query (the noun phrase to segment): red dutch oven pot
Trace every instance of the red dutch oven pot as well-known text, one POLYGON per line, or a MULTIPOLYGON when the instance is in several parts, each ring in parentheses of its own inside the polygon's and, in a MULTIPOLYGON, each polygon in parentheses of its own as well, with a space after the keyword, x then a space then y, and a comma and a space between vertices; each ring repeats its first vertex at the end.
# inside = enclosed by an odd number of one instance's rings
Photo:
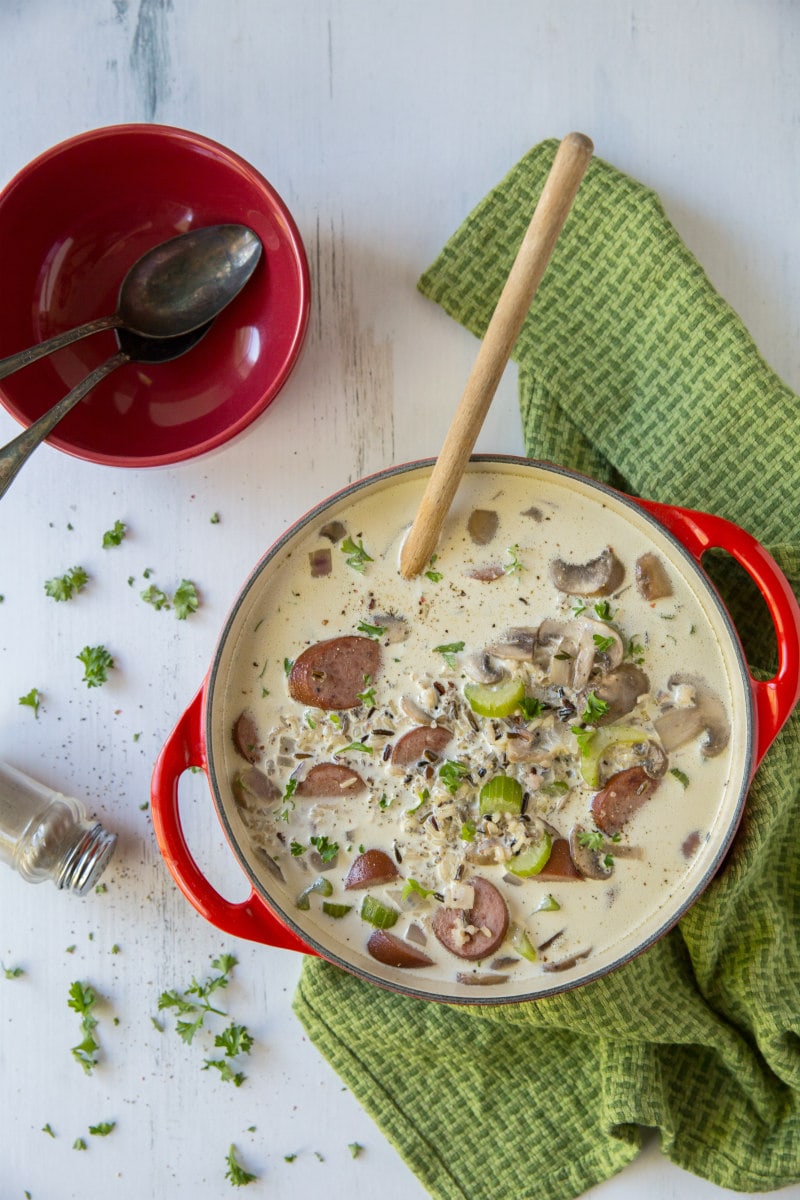
MULTIPOLYGON (((679 919, 717 872, 738 827, 752 776, 800 697, 800 608, 788 583, 772 557, 756 539, 736 525, 720 517, 675 506, 630 497, 563 469, 507 456, 474 456, 470 463, 510 464, 517 469, 552 472, 598 494, 605 507, 610 500, 645 519, 672 543, 684 570, 699 576, 724 616, 743 675, 743 714, 734 714, 734 736, 746 736, 747 745, 738 797, 731 807, 729 825, 713 863, 692 895, 657 931, 659 937, 679 919), (713 547, 727 551, 751 577, 764 599, 774 625, 778 650, 778 668, 771 680, 755 680, 749 672, 735 629, 701 566, 702 556, 713 547)), ((152 817, 161 853, 180 890, 203 918, 225 933, 280 948, 321 955, 381 985, 420 995, 397 979, 374 978, 339 955, 319 945, 275 912, 267 884, 246 868, 225 817, 225 802, 217 793, 209 768, 208 746, 215 718, 211 702, 213 668, 169 737, 156 763, 152 784, 152 817), (226 836, 253 884, 248 900, 232 904, 217 892, 195 862, 184 835, 179 808, 178 786, 181 774, 192 767, 205 770, 226 836)), ((353 493, 411 471, 428 471, 430 461, 395 467, 352 485, 308 513, 273 546, 251 576, 249 587, 280 547, 353 493)), ((549 993, 594 977, 591 973, 568 984, 553 984, 549 993)), ((635 950, 637 954, 656 938, 652 936, 635 950)), ((491 1003, 495 1000, 467 998, 466 1002, 491 1003)), ((427 998, 454 999, 446 994, 427 998)))

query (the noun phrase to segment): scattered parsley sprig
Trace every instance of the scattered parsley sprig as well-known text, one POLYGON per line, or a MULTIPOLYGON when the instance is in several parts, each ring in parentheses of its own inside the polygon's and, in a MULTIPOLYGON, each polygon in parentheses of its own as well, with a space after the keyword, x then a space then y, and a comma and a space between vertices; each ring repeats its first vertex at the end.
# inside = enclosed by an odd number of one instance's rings
MULTIPOLYGON (((171 1010, 176 1014, 176 1033, 189 1046, 199 1032, 207 1028, 206 1021, 210 1016, 226 1018, 228 1013, 213 1002, 219 991, 228 987, 237 959, 233 954, 222 954, 212 960, 211 966, 216 973, 201 982, 194 978, 189 986, 182 992, 176 989, 165 990, 158 999, 158 1011, 171 1010)), ((205 1057, 202 1069, 217 1071, 221 1079, 239 1088, 247 1076, 237 1068, 236 1058, 251 1052, 254 1041, 246 1026, 232 1022, 214 1036, 214 1048, 223 1050, 223 1057, 205 1057)))
POLYGON ((63 602, 70 600, 74 595, 83 590, 89 580, 89 576, 83 567, 75 566, 61 576, 55 576, 47 580, 44 585, 45 593, 56 601, 63 602))
POLYGON ((108 681, 108 671, 115 668, 114 659, 105 646, 101 645, 92 647, 87 645, 76 657, 84 666, 83 682, 90 688, 100 686, 108 681))
POLYGON ((94 1035, 98 1022, 93 1012, 97 1003, 97 995, 92 986, 75 980, 70 986, 68 1004, 81 1017, 80 1026, 83 1038, 71 1051, 72 1055, 81 1066, 86 1074, 91 1074, 98 1062, 100 1047, 94 1035))

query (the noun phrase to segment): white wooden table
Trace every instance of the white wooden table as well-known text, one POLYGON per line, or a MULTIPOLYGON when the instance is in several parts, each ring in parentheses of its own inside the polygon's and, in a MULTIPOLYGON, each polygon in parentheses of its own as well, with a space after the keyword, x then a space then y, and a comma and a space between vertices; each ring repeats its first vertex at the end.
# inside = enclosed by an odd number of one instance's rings
MULTIPOLYGON (((417 1200, 425 1192, 305 1037, 289 1006, 301 961, 291 953, 231 941, 200 919, 178 893, 159 856, 146 806, 153 763, 166 735, 201 683, 229 604, 264 549, 300 512, 347 482, 389 463, 436 453, 477 347, 470 336, 415 292, 415 280, 468 211, 534 142, 578 128, 593 137, 598 154, 657 189, 677 227, 780 374, 800 390, 800 236, 798 232, 800 7, 788 1, 590 0, 225 0, 6 0, 0 6, 0 181, 62 138, 102 124, 151 120, 197 130, 239 151, 270 179, 296 216, 312 264, 314 299, 306 353, 277 402, 243 438, 218 453, 169 470, 125 471, 87 465, 43 446, 0 504, 0 757, 85 800, 121 838, 104 892, 79 899, 0 870, 0 962, 25 974, 0 981, 0 1197, 219 1200, 229 1144, 260 1179, 245 1195, 302 1200, 381 1196, 385 1200, 417 1200), (240 959, 225 1002, 257 1041, 239 1089, 202 1071, 203 1049, 153 1025, 159 993, 205 975, 222 949, 240 959), (79 1035, 66 990, 78 978, 97 988, 103 1063, 89 1078, 69 1055, 79 1035), (148 566, 165 585, 192 577, 202 594, 201 610, 185 623, 145 606, 126 582, 148 566), (119 664, 107 686, 89 692, 80 681, 76 652, 101 641, 119 664), (44 595, 44 580, 80 562, 93 578, 78 602, 56 606, 44 595), (130 531, 120 548, 104 552, 99 538, 119 518, 130 531), (17 700, 34 686, 44 695, 38 718, 17 700), (90 1124, 117 1122, 110 1137, 89 1136, 90 1124)), ((725 1193, 668 1165, 651 1143, 636 1164, 592 1193, 599 1199, 708 1200, 725 1193)), ((215 885, 235 899, 246 890, 225 849, 202 775, 183 778, 184 813, 192 845, 215 885)), ((514 372, 507 371, 478 448, 521 453, 514 372)), ((2 442, 18 429, 0 410, 2 442)))

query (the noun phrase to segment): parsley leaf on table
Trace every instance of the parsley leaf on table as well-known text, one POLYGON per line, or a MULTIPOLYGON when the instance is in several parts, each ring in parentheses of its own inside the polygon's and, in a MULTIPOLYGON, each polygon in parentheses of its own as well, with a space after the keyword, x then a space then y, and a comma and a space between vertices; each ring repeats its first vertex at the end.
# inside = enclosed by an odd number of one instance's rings
POLYGON ((99 686, 107 682, 109 670, 116 666, 113 658, 106 648, 102 645, 92 647, 87 645, 76 657, 81 661, 84 667, 84 673, 83 680, 89 688, 99 686))

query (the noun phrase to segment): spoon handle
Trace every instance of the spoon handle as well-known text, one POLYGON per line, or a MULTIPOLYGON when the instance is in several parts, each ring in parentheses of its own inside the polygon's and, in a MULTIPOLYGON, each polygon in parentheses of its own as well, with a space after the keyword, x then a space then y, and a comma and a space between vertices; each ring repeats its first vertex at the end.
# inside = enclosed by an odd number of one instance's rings
POLYGON ((56 335, 31 347, 13 354, 0 361, 0 379, 5 378, 21 368, 34 362, 78 340, 104 330, 116 328, 120 323, 119 318, 115 315, 97 319, 56 335))
POLYGON ((120 351, 96 368, 49 410, 0 450, 0 497, 2 497, 21 468, 33 452, 67 413, 95 386, 110 373, 130 360, 126 352, 120 351))
POLYGON ((416 576, 429 560, 491 402, 593 152, 593 143, 582 133, 570 133, 560 144, 533 216, 493 313, 458 407, 429 480, 414 521, 401 549, 400 570, 405 579, 416 576))

